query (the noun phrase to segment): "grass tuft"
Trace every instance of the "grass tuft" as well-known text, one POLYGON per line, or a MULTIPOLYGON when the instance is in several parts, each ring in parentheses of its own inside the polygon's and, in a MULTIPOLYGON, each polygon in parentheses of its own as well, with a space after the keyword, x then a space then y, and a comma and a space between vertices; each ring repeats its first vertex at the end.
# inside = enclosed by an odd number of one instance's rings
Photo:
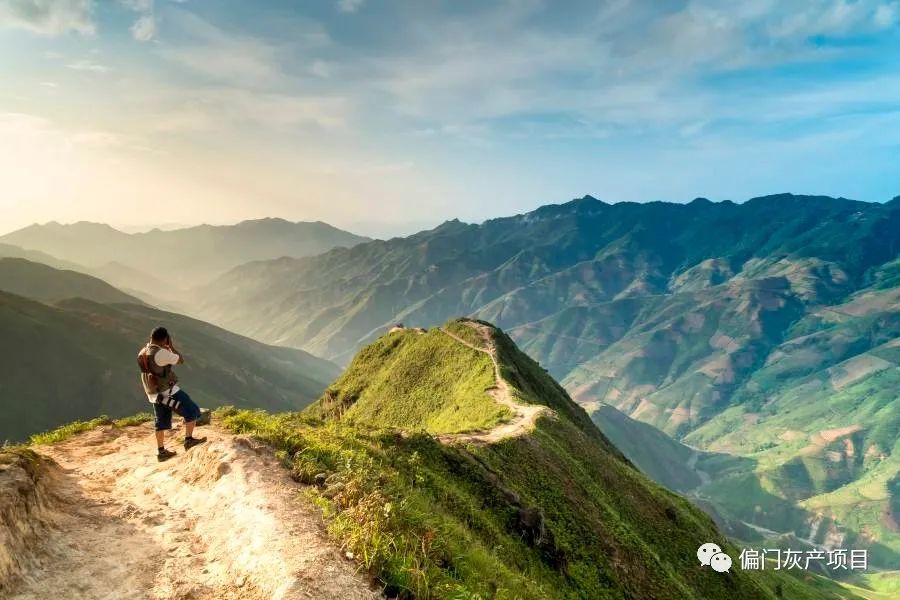
POLYGON ((128 417, 114 420, 105 415, 86 421, 76 421, 59 427, 48 432, 32 435, 29 441, 29 445, 50 445, 64 441, 76 435, 96 428, 100 426, 109 425, 116 427, 136 426, 153 419, 153 415, 145 412, 128 417))

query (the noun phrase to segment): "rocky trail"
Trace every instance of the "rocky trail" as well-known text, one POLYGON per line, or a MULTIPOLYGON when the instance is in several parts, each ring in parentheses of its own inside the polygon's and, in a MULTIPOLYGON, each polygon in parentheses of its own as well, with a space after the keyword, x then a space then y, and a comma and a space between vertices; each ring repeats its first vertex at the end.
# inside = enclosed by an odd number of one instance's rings
MULTIPOLYGON (((307 598, 364 599, 382 597, 356 565, 342 556, 325 531, 318 509, 299 497, 302 486, 292 481, 267 447, 209 426, 201 428, 210 441, 187 452, 172 443, 179 455, 163 464, 156 461, 152 428, 146 425, 122 428, 102 427, 37 451, 51 460, 34 492, 32 505, 10 510, 3 516, 13 535, 21 536, 20 548, 9 551, 14 568, 6 583, 0 581, 0 595, 14 600, 75 599, 284 599, 307 598)), ((28 477, 17 478, 24 490, 28 477)))
POLYGON ((444 328, 439 328, 442 332, 461 344, 489 356, 493 364, 496 385, 486 392, 500 404, 507 407, 514 413, 510 420, 500 424, 490 430, 456 434, 445 434, 437 437, 444 443, 496 443, 505 439, 522 435, 532 430, 539 417, 552 414, 551 410, 545 406, 539 405, 523 404, 515 400, 508 384, 502 376, 494 344, 488 329, 475 322, 467 322, 466 325, 476 330, 484 341, 484 347, 477 346, 463 339, 444 328))

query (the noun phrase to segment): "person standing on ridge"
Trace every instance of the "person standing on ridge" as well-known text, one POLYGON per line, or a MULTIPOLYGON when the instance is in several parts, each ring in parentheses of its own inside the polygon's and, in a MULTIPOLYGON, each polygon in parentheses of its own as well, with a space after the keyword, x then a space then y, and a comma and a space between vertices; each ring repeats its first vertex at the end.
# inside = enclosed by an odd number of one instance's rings
POLYGON ((150 402, 154 405, 156 438, 158 450, 157 458, 160 463, 171 458, 177 454, 165 448, 165 431, 172 429, 172 415, 173 411, 184 418, 185 428, 184 449, 187 450, 206 441, 206 438, 194 438, 192 434, 197 420, 201 415, 200 409, 177 384, 178 379, 172 367, 184 363, 183 355, 176 350, 167 329, 163 327, 155 327, 151 333, 150 340, 138 355, 138 363, 141 369, 141 382, 150 402))

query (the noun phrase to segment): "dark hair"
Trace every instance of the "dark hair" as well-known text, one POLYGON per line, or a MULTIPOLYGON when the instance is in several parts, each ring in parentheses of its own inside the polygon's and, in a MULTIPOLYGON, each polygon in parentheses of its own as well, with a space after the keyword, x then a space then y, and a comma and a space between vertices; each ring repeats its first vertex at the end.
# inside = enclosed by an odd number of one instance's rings
POLYGON ((151 333, 151 341, 156 342, 162 342, 166 341, 169 336, 169 334, 166 328, 160 326, 153 329, 151 333))

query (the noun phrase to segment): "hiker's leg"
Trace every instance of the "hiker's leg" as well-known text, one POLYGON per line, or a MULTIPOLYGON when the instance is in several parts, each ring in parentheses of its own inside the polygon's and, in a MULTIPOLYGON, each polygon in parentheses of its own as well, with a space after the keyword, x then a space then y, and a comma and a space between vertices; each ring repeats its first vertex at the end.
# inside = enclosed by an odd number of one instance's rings
POLYGON ((158 450, 161 454, 165 444, 165 431, 172 428, 171 422, 172 418, 172 408, 159 403, 154 403, 155 423, 155 434, 158 450))
POLYGON ((199 408, 184 390, 179 389, 172 397, 175 401, 173 408, 180 415, 184 418, 185 426, 185 435, 187 439, 193 437, 193 433, 196 422, 201 413, 199 408))

